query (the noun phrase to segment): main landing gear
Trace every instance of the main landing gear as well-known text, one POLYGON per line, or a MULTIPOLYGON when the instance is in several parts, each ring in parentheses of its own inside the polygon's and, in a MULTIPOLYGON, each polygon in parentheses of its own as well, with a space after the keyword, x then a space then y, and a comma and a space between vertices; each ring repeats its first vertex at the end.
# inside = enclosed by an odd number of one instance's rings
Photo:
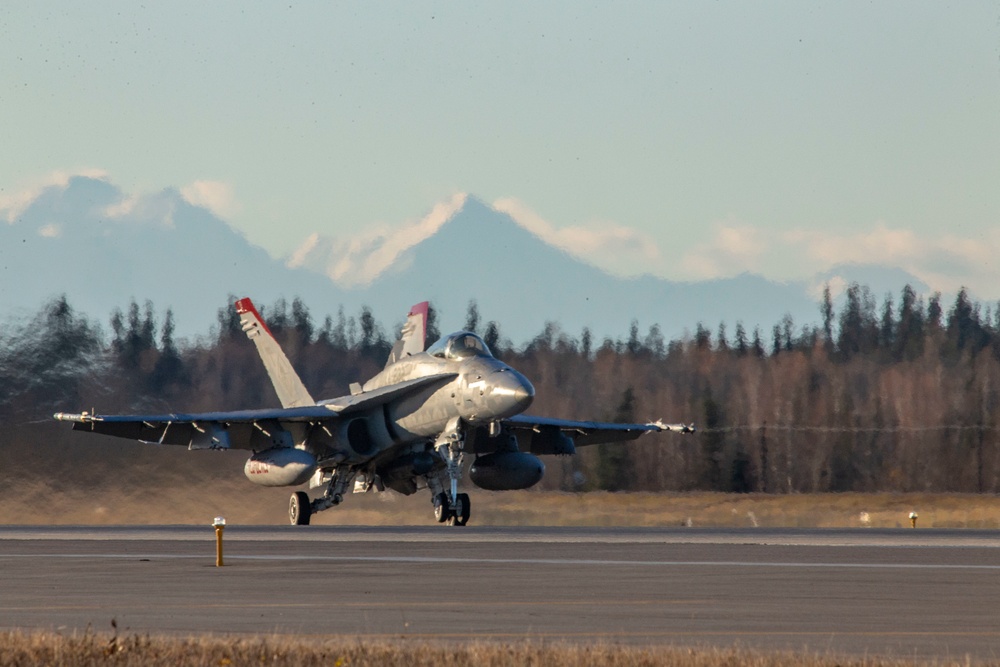
POLYGON ((343 501, 343 496, 347 487, 355 477, 355 472, 345 466, 336 469, 329 482, 323 496, 311 501, 307 493, 299 491, 292 494, 289 504, 289 520, 292 525, 309 525, 312 514, 319 512, 338 505, 343 501))
MULTIPOLYGON (((431 492, 435 519, 450 526, 466 526, 471 514, 471 502, 468 493, 458 493, 458 483, 461 477, 464 457, 464 431, 456 424, 440 436, 435 444, 437 453, 445 463, 445 476, 439 477, 437 471, 423 476, 431 492), (446 475, 448 488, 442 482, 446 475)), ((289 520, 292 525, 308 525, 312 515, 341 503, 348 487, 359 472, 346 465, 341 465, 334 470, 322 497, 311 501, 305 492, 299 491, 292 494, 289 503, 289 520)), ((383 489, 376 479, 378 490, 383 489)))
POLYGON ((299 491, 292 494, 289 505, 289 517, 291 525, 308 525, 311 517, 311 509, 310 500, 306 492, 299 491))

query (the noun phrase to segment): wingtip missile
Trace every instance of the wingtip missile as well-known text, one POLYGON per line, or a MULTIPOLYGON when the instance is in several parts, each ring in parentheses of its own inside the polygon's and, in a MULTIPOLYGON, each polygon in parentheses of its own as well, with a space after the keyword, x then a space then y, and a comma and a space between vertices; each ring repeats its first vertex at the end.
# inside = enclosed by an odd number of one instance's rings
POLYGON ((97 420, 95 418, 91 413, 85 411, 81 413, 67 413, 59 412, 54 414, 53 417, 55 420, 81 423, 89 423, 97 420))
POLYGON ((661 432, 666 431, 682 433, 683 434, 694 434, 697 430, 694 424, 669 424, 665 423, 661 420, 659 420, 648 425, 654 427, 661 432))

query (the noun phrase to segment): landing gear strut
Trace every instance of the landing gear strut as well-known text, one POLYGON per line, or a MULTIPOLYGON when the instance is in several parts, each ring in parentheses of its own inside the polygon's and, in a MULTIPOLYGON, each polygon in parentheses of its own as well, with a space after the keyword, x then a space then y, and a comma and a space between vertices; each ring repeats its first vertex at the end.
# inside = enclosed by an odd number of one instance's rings
POLYGON ((468 494, 457 492, 459 481, 461 477, 464 457, 464 433, 460 428, 456 428, 438 438, 436 449, 446 465, 446 473, 450 487, 446 490, 437 476, 430 475, 426 478, 433 497, 435 519, 440 523, 457 526, 466 526, 471 513, 471 504, 468 494))

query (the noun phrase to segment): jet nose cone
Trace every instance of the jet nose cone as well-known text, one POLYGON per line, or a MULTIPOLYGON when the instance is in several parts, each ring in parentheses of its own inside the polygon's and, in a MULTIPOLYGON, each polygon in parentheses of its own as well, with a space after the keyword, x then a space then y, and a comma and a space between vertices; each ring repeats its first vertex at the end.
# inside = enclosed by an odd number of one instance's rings
POLYGON ((533 401, 535 393, 534 387, 525 377, 518 374, 519 382, 513 393, 513 395, 518 407, 518 413, 528 408, 533 401))
POLYGON ((528 379, 516 371, 512 370, 504 370, 492 374, 491 407, 496 417, 507 417, 521 413, 529 407, 533 400, 536 391, 528 379))

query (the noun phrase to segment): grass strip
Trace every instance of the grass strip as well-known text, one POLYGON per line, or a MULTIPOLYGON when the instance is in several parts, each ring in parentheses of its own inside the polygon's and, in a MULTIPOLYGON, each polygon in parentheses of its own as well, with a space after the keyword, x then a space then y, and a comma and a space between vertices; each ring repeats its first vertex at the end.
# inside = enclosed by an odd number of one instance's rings
POLYGON ((859 657, 785 652, 763 652, 737 648, 639 647, 603 644, 585 645, 524 641, 510 643, 472 642, 461 644, 379 640, 374 642, 357 638, 309 638, 277 636, 264 638, 222 637, 181 637, 93 633, 65 635, 48 632, 12 632, 0 633, 0 667, 21 667, 27 665, 77 666, 106 665, 161 667, 184 665, 235 667, 246 665, 353 667, 376 665, 387 667, 496 667, 514 665, 538 667, 566 667, 588 665, 607 667, 671 666, 702 667, 900 667, 923 665, 942 667, 999 662, 980 663, 965 657, 944 660, 920 661, 895 657, 863 656, 859 657))

